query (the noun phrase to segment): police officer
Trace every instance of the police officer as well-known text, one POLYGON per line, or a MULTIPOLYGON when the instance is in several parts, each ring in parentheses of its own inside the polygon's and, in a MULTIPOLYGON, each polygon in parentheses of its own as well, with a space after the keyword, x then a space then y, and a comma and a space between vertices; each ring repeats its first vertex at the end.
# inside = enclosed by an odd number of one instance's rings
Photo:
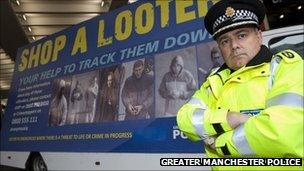
MULTIPOLYGON (((205 27, 217 42, 225 62, 218 70, 213 72, 187 103, 178 111, 177 120, 179 128, 192 140, 203 140, 205 144, 205 149, 208 157, 303 157, 303 61, 300 55, 291 50, 286 50, 273 55, 262 43, 262 35, 259 26, 262 22, 265 15, 265 8, 259 0, 222 0, 211 7, 205 17, 205 27)), ((212 170, 249 170, 264 170, 271 169, 267 167, 241 166, 235 167, 219 166, 212 170)), ((270 168, 276 170, 303 169, 295 167, 290 167, 270 168)))

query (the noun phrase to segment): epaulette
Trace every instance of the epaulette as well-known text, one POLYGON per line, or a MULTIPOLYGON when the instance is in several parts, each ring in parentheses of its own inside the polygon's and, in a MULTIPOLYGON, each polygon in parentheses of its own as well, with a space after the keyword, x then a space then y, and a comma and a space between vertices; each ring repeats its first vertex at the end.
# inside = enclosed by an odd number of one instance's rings
POLYGON ((294 51, 290 49, 282 51, 281 51, 277 53, 272 57, 274 58, 278 57, 281 58, 284 62, 288 63, 291 63, 296 62, 302 60, 302 58, 299 54, 294 51))

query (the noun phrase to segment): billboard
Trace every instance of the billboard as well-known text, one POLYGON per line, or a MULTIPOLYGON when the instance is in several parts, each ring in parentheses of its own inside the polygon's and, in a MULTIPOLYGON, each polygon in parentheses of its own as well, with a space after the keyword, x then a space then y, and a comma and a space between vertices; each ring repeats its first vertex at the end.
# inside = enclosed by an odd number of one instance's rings
POLYGON ((203 19, 209 7, 213 5, 216 1, 148 1, 142 0, 76 25, 20 48, 18 52, 4 123, 1 133, 1 151, 50 151, 73 152, 132 152, 155 153, 188 153, 203 152, 203 142, 192 143, 178 130, 176 123, 176 112, 187 101, 209 73, 212 68, 217 66, 221 63, 217 47, 204 27, 203 19))

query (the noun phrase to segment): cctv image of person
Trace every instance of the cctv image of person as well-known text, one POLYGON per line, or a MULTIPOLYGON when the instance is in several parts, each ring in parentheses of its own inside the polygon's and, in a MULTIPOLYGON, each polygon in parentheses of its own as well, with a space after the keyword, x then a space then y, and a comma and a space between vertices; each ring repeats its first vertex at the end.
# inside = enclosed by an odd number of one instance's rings
POLYGON ((131 76, 127 78, 124 84, 122 91, 122 101, 126 109, 125 110, 125 120, 147 119, 151 117, 151 109, 153 106, 154 97, 153 93, 154 83, 153 77, 152 75, 145 72, 144 73, 145 67, 144 63, 142 60, 138 60, 134 63, 133 67, 133 71, 131 76))
POLYGON ((102 88, 100 95, 101 95, 101 107, 100 111, 101 119, 102 122, 107 122, 116 121, 118 116, 118 96, 119 91, 118 86, 115 80, 115 77, 113 72, 108 72, 106 77, 106 81, 102 88))
POLYGON ((86 103, 86 107, 85 105, 86 111, 87 112, 88 112, 86 116, 85 122, 88 123, 93 123, 94 121, 96 110, 96 105, 97 97, 99 89, 98 83, 98 79, 95 75, 89 82, 90 82, 90 84, 88 88, 85 93, 86 103))
POLYGON ((66 124, 67 114, 67 101, 65 95, 64 97, 65 83, 66 85, 65 80, 63 80, 63 79, 59 81, 59 85, 56 85, 59 87, 58 90, 52 100, 50 105, 49 114, 49 125, 52 126, 61 126, 65 124, 66 124))
POLYGON ((158 91, 161 96, 161 97, 165 99, 165 108, 164 115, 165 117, 176 116, 178 110, 192 95, 196 88, 196 82, 191 72, 184 68, 184 63, 183 59, 181 55, 176 55, 171 61, 170 67, 168 72, 164 74, 160 85, 158 91))

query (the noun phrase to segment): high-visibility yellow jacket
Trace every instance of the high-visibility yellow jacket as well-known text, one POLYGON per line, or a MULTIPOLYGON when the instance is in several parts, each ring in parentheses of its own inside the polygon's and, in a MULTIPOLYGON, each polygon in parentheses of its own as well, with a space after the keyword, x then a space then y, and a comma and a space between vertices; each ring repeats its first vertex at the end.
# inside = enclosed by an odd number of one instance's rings
MULTIPOLYGON (((187 103, 178 111, 177 122, 179 127, 190 139, 195 141, 203 139, 206 135, 211 136, 217 136, 215 143, 216 151, 204 146, 208 157, 216 158, 221 157, 257 157, 270 158, 274 157, 293 158, 303 158, 303 117, 304 113, 303 106, 303 60, 300 55, 291 50, 282 51, 272 57, 268 49, 263 45, 261 50, 256 57, 245 66, 236 71, 232 72, 228 67, 224 65, 216 72, 208 77, 206 81, 187 103), (245 123, 233 129, 228 125, 226 118, 228 111, 232 111, 244 113, 253 115, 245 123)), ((303 166, 283 167, 239 166, 230 167, 226 166, 213 167, 213 170, 303 170, 303 166)))

